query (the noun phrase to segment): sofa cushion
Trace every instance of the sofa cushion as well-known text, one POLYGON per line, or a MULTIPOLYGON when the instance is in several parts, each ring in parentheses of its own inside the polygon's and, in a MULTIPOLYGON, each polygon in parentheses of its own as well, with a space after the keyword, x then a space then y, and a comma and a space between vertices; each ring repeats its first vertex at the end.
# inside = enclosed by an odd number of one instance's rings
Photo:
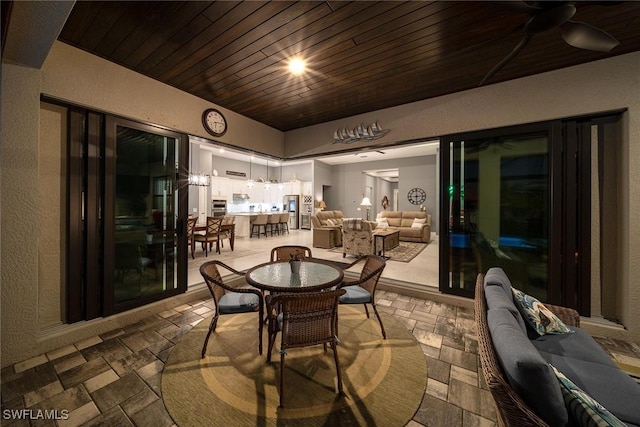
POLYGON ((537 414, 551 426, 563 426, 567 424, 568 418, 559 384, 554 374, 549 366, 529 341, 516 320, 508 310, 502 309, 492 309, 487 312, 487 321, 494 346, 498 357, 509 382, 514 389, 531 408, 537 414))
POLYGON ((539 335, 573 333, 555 314, 535 298, 515 288, 512 288, 515 303, 525 320, 539 335))
POLYGON ((420 211, 402 211, 402 217, 405 218, 412 218, 410 219, 419 218, 427 218, 427 216, 426 212, 420 211))
POLYGON ((581 426, 592 427, 602 427, 606 426, 615 427, 625 427, 627 426, 612 414, 603 406, 577 386, 559 371, 555 367, 551 366, 560 383, 561 391, 567 408, 576 423, 581 426))
POLYGON ((488 285, 497 285, 501 286, 505 293, 507 295, 511 298, 514 298, 511 290, 512 286, 510 281, 503 269, 498 267, 493 267, 488 270, 485 276, 484 281, 485 290, 488 285))
POLYGON ((540 355, 568 378, 577 386, 605 407, 613 414, 623 422, 630 424, 640 425, 640 410, 638 409, 640 400, 640 386, 621 370, 616 367, 557 355, 541 351, 540 355))
POLYGON ((509 311, 513 315, 524 334, 526 334, 526 325, 513 301, 513 298, 508 297, 500 286, 492 285, 486 287, 484 292, 488 310, 497 309, 504 309, 509 311))
POLYGON ((540 351, 585 361, 597 363, 614 367, 616 366, 612 359, 588 333, 580 328, 568 327, 574 332, 570 334, 544 335, 535 338, 532 343, 537 350, 540 351))
POLYGON ((402 227, 404 228, 398 228, 400 236, 402 237, 419 238, 422 236, 422 229, 406 228, 402 227))
POLYGON ((412 227, 413 222, 413 218, 402 218, 400 226, 409 228, 412 227))

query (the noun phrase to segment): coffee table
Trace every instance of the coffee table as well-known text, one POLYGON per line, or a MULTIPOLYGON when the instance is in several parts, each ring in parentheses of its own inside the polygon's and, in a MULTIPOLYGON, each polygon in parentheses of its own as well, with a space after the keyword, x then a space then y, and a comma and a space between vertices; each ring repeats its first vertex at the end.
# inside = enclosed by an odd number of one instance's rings
POLYGON ((374 239, 374 253, 381 256, 386 259, 390 259, 386 255, 386 250, 389 250, 399 246, 399 230, 395 229, 388 229, 386 230, 378 230, 374 231, 373 235, 374 239))

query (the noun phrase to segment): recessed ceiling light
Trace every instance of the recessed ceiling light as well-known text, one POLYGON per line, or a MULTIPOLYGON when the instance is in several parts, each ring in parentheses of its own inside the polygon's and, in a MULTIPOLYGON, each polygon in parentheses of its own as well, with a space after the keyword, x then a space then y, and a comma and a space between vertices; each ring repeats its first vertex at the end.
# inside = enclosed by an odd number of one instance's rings
POLYGON ((299 76, 303 74, 306 70, 306 63, 303 59, 299 58, 292 58, 289 62, 289 67, 288 67, 291 74, 295 76, 299 76))

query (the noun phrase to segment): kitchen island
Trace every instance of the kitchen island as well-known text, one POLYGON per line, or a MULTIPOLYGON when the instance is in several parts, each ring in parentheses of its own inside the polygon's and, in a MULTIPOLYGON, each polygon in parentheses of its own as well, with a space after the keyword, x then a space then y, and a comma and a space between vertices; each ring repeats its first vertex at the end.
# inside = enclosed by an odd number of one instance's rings
MULTIPOLYGON (((227 214, 235 216, 236 232, 236 236, 243 237, 250 237, 251 231, 251 224, 258 214, 267 214, 271 216, 272 212, 230 212, 227 214)), ((281 212, 273 212, 279 215, 281 212)))

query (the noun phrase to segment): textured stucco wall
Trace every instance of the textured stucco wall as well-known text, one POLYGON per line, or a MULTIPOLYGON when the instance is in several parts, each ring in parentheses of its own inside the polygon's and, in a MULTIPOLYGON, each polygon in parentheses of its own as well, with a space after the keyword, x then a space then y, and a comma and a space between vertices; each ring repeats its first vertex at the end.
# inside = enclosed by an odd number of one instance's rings
POLYGON ((245 117, 147 77, 63 43, 56 41, 43 67, 43 94, 129 118, 161 125, 192 135, 214 140, 204 129, 202 123, 202 113, 207 108, 218 108, 225 116, 228 123, 228 131, 216 141, 280 157, 284 155, 284 134, 280 131, 245 117))
POLYGON ((65 300, 64 285, 66 281, 65 270, 66 256, 65 252, 66 220, 67 213, 66 202, 66 152, 67 117, 65 108, 43 103, 40 112, 40 140, 38 156, 39 186, 38 199, 39 236, 38 240, 39 300, 39 321, 41 327, 50 327, 63 323, 65 311, 65 300), (56 301, 60 304, 51 303, 56 301))
POLYGON ((1 119, 2 139, 0 156, 1 214, 0 232, 1 322, 1 352, 0 357, 3 368, 8 363, 19 361, 15 357, 32 355, 39 334, 38 317, 38 230, 39 213, 38 184, 39 99, 40 87, 39 72, 33 69, 2 63, 2 82, 1 119))

